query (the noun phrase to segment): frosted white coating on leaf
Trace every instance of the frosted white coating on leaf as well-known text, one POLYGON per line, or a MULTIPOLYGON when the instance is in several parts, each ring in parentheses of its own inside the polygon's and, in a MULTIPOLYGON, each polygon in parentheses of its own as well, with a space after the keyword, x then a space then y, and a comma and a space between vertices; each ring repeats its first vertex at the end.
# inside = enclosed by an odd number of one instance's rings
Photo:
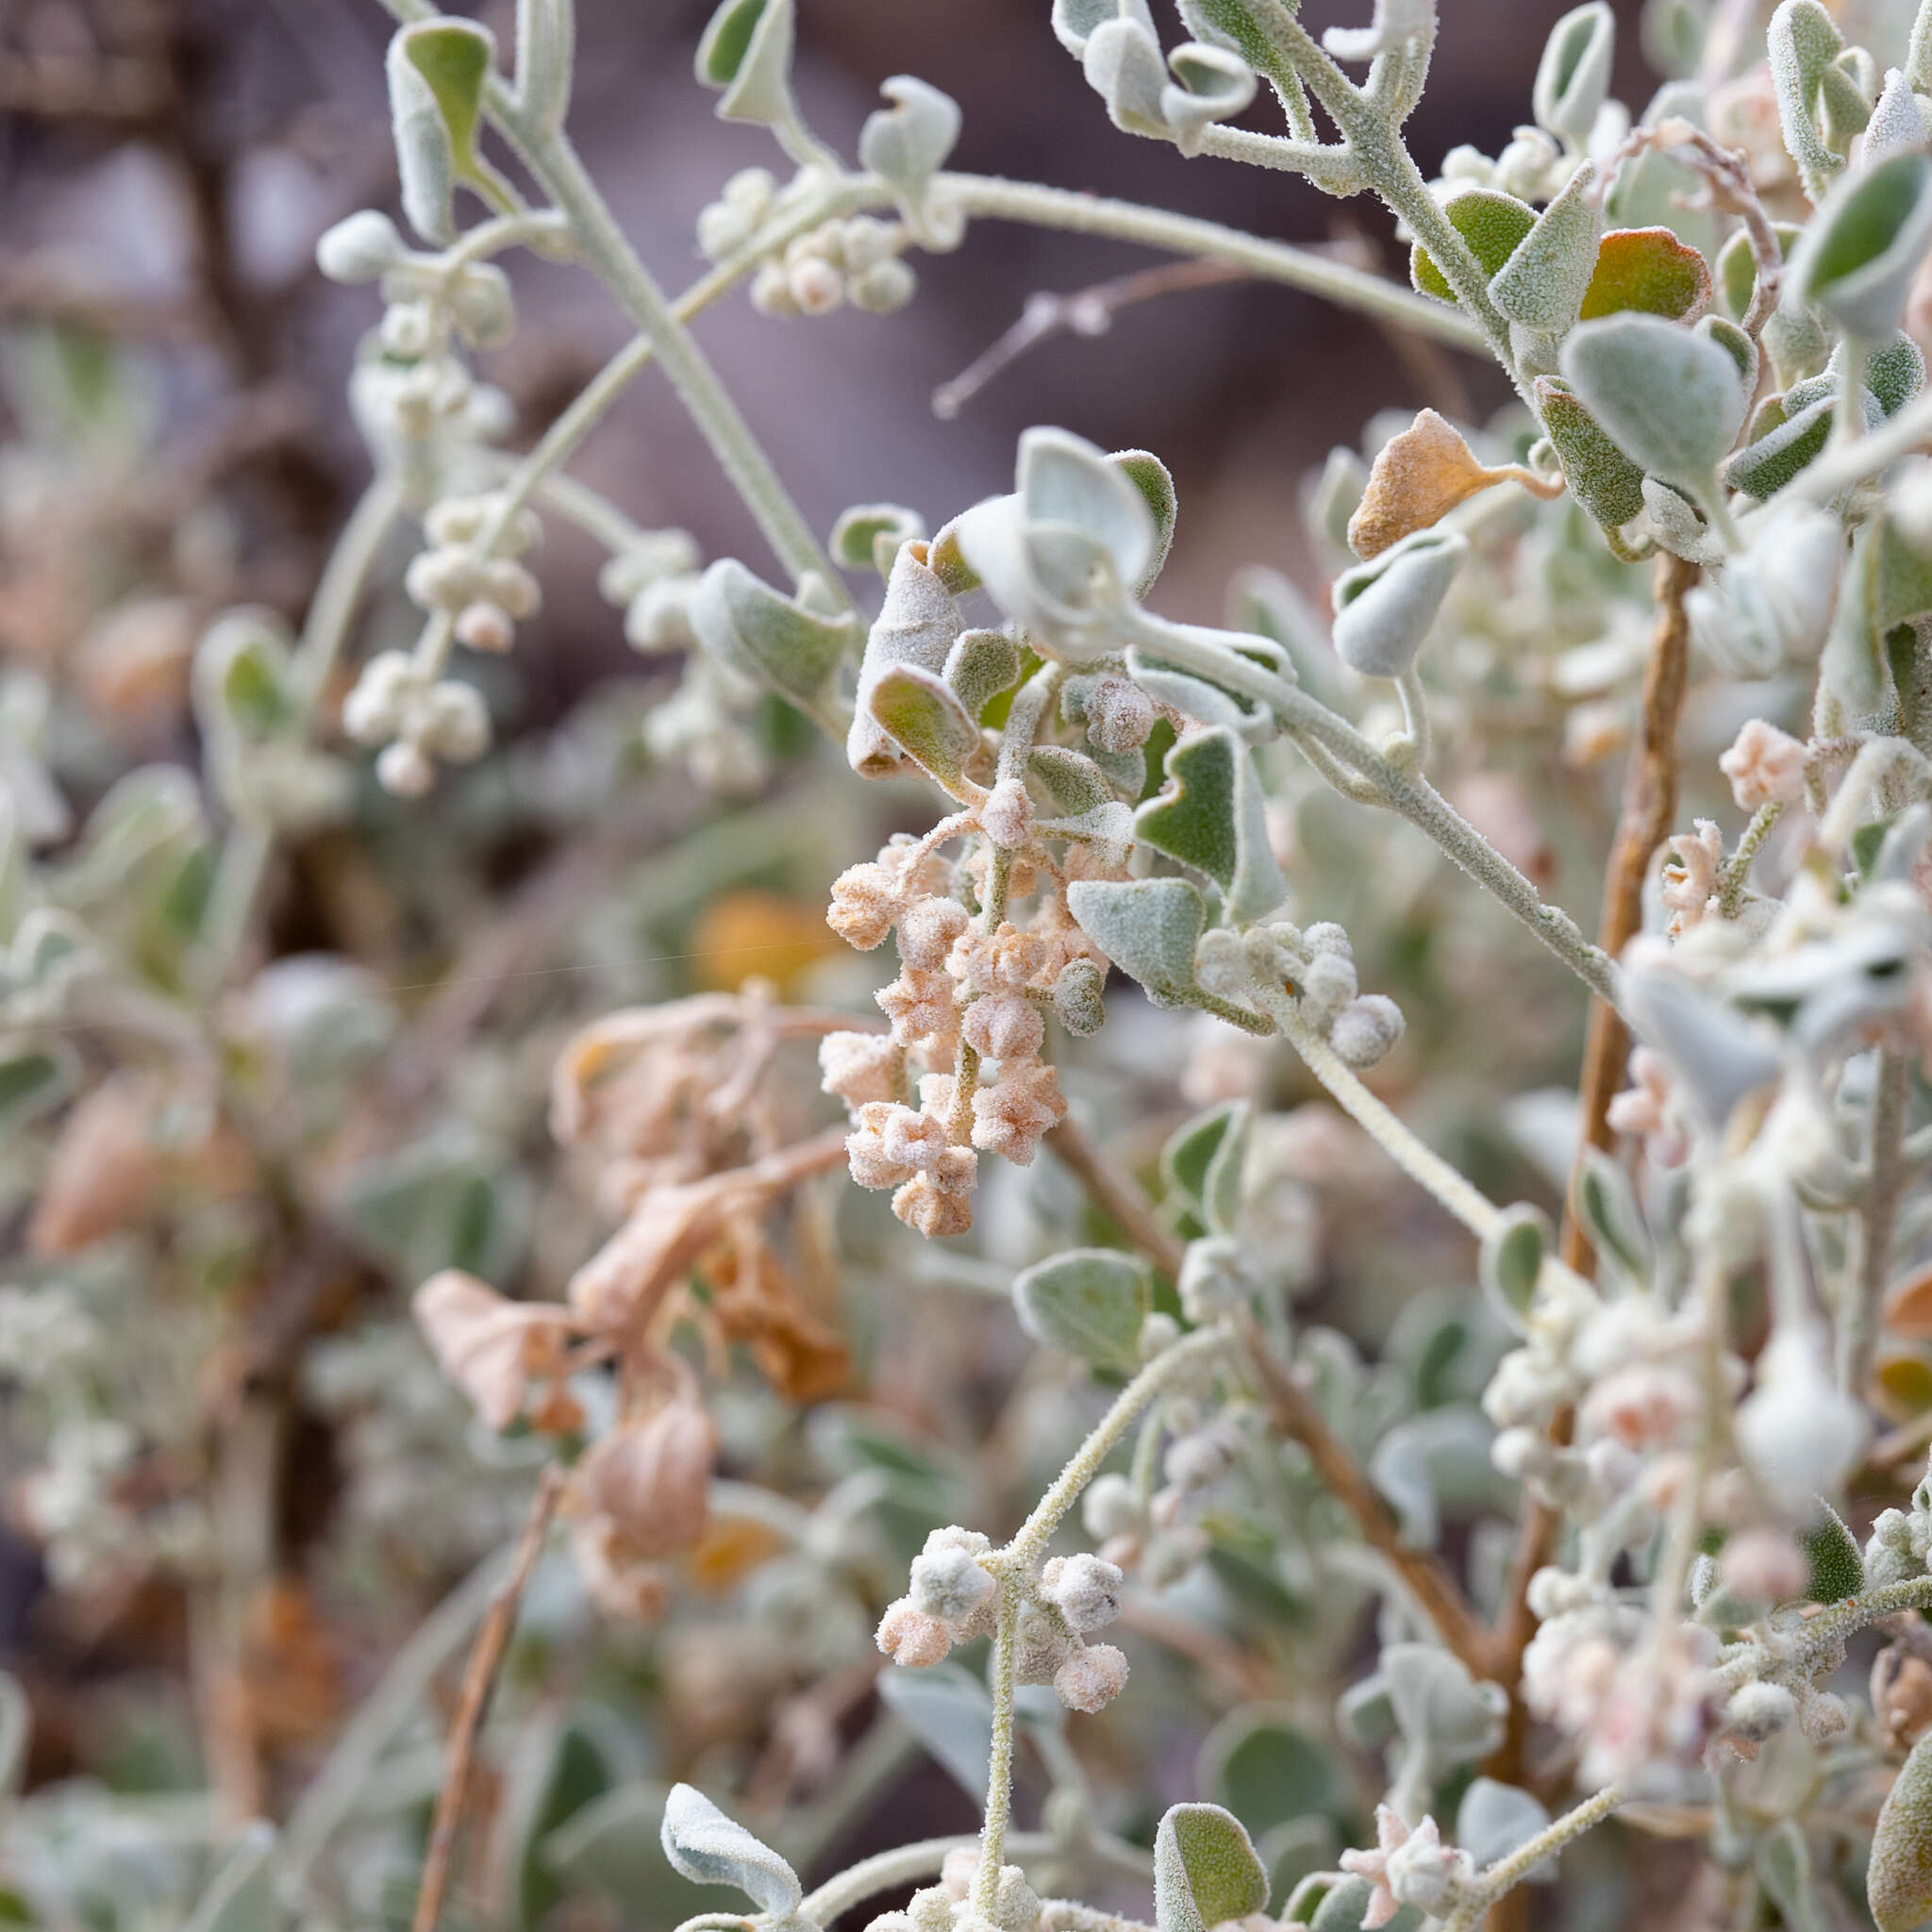
POLYGON ((1717 464, 1730 447, 1742 422, 1746 401, 1735 361, 1721 345, 1660 317, 1623 313, 1578 325, 1565 342, 1561 358, 1563 375, 1608 435, 1636 462, 1658 477, 1696 493, 1708 488, 1717 464))
POLYGON ((791 1865, 690 1784, 674 1784, 665 1800, 660 1834, 664 1853, 677 1873, 695 1883, 734 1886, 753 1900, 760 1911, 782 1921, 795 1913, 804 1892, 791 1865))
POLYGON ((1867 1875, 1867 1900, 1879 1932, 1911 1932, 1932 1915, 1932 1737, 1914 1745, 1888 1792, 1875 1826, 1867 1875))

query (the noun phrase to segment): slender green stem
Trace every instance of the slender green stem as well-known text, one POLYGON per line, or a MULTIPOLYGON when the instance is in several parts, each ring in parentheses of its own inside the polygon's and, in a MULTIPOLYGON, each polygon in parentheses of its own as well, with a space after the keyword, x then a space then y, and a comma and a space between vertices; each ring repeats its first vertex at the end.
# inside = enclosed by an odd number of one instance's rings
POLYGON ((1450 1914, 1441 1932, 1471 1932, 1491 1906, 1524 1880, 1538 1866, 1607 1818, 1624 1802, 1625 1793, 1613 1784, 1593 1794, 1503 1859, 1484 1869, 1474 1893, 1450 1914))
POLYGON ((1910 1083, 1910 1059, 1897 1049, 1881 1049, 1872 1104, 1867 1183, 1858 1217, 1856 1269, 1849 1270, 1838 1316, 1838 1368, 1840 1388, 1856 1396, 1861 1394, 1870 1367, 1884 1297, 1888 1287, 1901 1195, 1907 1179, 1902 1145, 1910 1083))
POLYGON ((1769 801, 1758 808, 1738 842, 1721 875, 1719 891, 1721 914, 1726 918, 1736 918, 1741 908, 1752 863, 1785 808, 1778 801, 1769 801))
POLYGON ((1015 1735, 1014 1697, 1019 1622, 1024 1606, 1024 1571, 1017 1568, 1003 1575, 990 1685, 992 1711, 988 1790, 980 1842, 981 1859, 974 1879, 974 1904, 982 1916, 990 1917, 996 1896, 1000 1867, 1005 1859, 1006 1830, 1010 1818, 1015 1735))

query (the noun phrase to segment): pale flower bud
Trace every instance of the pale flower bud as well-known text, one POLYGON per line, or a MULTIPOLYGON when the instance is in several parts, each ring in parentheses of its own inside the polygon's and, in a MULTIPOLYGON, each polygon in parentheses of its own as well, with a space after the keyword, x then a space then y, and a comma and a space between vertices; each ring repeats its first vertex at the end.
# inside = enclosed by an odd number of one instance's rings
POLYGON ((966 1008, 961 1029, 968 1042, 982 1055, 1000 1061, 1029 1058, 1038 1054, 1044 1039, 1044 1022, 1031 1003, 1021 996, 984 997, 966 1008))
POLYGON ((1090 1714, 1103 1709, 1124 1687, 1130 1671, 1125 1655, 1112 1645, 1101 1644, 1082 1647, 1060 1665, 1052 1677, 1053 1690, 1061 1704, 1068 1709, 1090 1714))
POLYGON ((315 257, 318 269, 326 279, 342 285, 371 282, 405 259, 409 252, 397 229, 388 216, 375 209, 362 209, 348 216, 325 231, 316 243, 315 257))
POLYGON ((876 862, 864 862, 846 869, 833 883, 826 923, 858 951, 870 951, 884 941, 900 911, 899 893, 890 874, 876 862))
POLYGON ((855 1109, 869 1103, 890 1102, 895 1091, 904 1053, 889 1035, 843 1030, 823 1037, 819 1050, 823 1091, 836 1095, 855 1109))
POLYGON ((417 744, 406 740, 399 740, 386 747, 375 761, 375 774, 379 784, 392 795, 412 799, 425 796, 434 787, 436 775, 435 764, 417 744))
POLYGON ((1731 783, 1734 799, 1740 810, 1755 811, 1766 804, 1792 805, 1804 799, 1807 748, 1804 742, 1763 720, 1755 717, 1743 724, 1731 746, 1719 758, 1719 769, 1731 783))
POLYGON ((903 965, 924 971, 936 971, 943 967, 949 950, 970 924, 970 914, 958 901, 943 896, 923 899, 907 910, 898 923, 896 941, 903 965))
POLYGON ((1146 742, 1157 718, 1152 701, 1139 686, 1124 678, 1102 677, 1086 700, 1086 726, 1089 739, 1101 750, 1120 755, 1139 748, 1146 742))
POLYGON ((1124 1574, 1115 1564, 1085 1552, 1068 1558, 1053 1558, 1042 1569, 1040 1594, 1060 1610, 1074 1629, 1084 1635, 1106 1626, 1118 1616, 1124 1574))
POLYGON ((1402 1037, 1406 1024, 1399 1007, 1386 995, 1371 994, 1355 997, 1335 1018, 1329 1042, 1342 1061, 1358 1070, 1373 1067, 1385 1058, 1402 1037))
POLYGON ((420 678, 410 656, 403 651, 384 651, 366 661, 356 685, 342 703, 341 721, 345 735, 360 744, 379 744, 393 737, 400 727, 405 705, 420 687, 420 678))
POLYGON ((1032 804, 1023 784, 1015 779, 1006 778, 997 783, 979 808, 979 822, 988 838, 998 847, 1008 850, 1022 849, 1030 842, 1034 818, 1032 804))
POLYGON ((843 277, 830 262, 817 257, 806 257, 788 269, 787 277, 791 296, 798 310, 807 315, 823 315, 837 309, 843 302, 845 291, 843 277))
POLYGON ((891 314, 902 308, 911 300, 917 290, 917 277, 911 267, 901 258, 892 258, 876 262, 854 274, 847 285, 846 291, 854 306, 866 312, 880 315, 891 314))
POLYGON ((1750 1602, 1775 1604, 1799 1596, 1808 1582, 1809 1567, 1807 1557, 1792 1537, 1781 1530, 1764 1527, 1740 1532, 1725 1543, 1722 1557, 1723 1577, 1729 1591, 1750 1602))
POLYGON ((1140 1513, 1131 1481, 1125 1474, 1110 1472, 1096 1477, 1087 1491, 1082 1503, 1082 1520, 1090 1535, 1101 1541, 1134 1531, 1140 1525, 1140 1513))
POLYGON ((480 600, 464 607, 457 619, 454 631, 457 641, 467 648, 494 655, 506 655, 514 644, 514 627, 510 615, 498 605, 480 600))
POLYGON ((969 1625, 998 1588, 992 1575, 976 1562, 970 1552, 957 1544, 942 1544, 936 1548, 929 1545, 911 1564, 909 1600, 917 1610, 951 1625, 969 1625))
POLYGON ((917 1609, 908 1599, 901 1598, 887 1607, 874 1637, 878 1650, 907 1668, 927 1668, 944 1659, 952 1646, 952 1636, 943 1623, 917 1609))
POLYGON ((663 1557, 690 1547, 701 1537, 708 1518, 708 1489, 715 1458, 716 1432, 708 1413, 694 1400, 679 1396, 640 1420, 623 1423, 601 1439, 583 1458, 575 1479, 589 1506, 614 1521, 642 1557, 663 1557))

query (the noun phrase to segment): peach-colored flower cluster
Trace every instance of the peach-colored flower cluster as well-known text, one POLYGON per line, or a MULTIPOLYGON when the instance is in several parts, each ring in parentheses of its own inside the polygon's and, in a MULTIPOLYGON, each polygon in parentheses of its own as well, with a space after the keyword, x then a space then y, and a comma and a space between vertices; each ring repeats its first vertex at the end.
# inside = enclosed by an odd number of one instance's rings
MULTIPOLYGON (((870 950, 895 934, 901 971, 875 997, 891 1026, 887 1036, 834 1031, 821 1042, 823 1088, 846 1102, 855 1126, 846 1142, 852 1177, 868 1190, 891 1190, 894 1215, 928 1238, 960 1234, 970 1229, 979 1152, 992 1152, 1024 1166, 1066 1110, 1056 1069, 1041 1058, 1057 984, 1071 966, 1089 974, 1105 964, 1067 911, 1061 873, 1040 852, 1013 856, 1007 889, 1020 898, 1047 886, 1024 924, 1004 919, 991 929, 948 891, 960 877, 921 846, 894 841, 874 861, 851 867, 834 882, 827 924, 859 950, 870 950)), ((986 890, 990 848, 982 843, 959 868, 969 884, 986 890)), ((1069 874, 1091 874, 1095 862, 1077 850, 1070 856, 1069 874)))

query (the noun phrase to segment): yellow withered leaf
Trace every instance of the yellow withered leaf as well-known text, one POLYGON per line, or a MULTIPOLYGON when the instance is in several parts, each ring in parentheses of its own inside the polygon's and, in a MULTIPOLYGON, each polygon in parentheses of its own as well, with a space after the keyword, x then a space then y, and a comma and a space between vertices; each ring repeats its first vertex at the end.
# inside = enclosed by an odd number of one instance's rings
POLYGON ((1467 498, 1502 481, 1519 481, 1543 494, 1551 493, 1548 483, 1519 465, 1487 467, 1476 457, 1461 435, 1435 410, 1424 408, 1410 427, 1391 440, 1376 457, 1363 495, 1348 525, 1347 539, 1356 555, 1366 562, 1410 534, 1428 527, 1467 498))

